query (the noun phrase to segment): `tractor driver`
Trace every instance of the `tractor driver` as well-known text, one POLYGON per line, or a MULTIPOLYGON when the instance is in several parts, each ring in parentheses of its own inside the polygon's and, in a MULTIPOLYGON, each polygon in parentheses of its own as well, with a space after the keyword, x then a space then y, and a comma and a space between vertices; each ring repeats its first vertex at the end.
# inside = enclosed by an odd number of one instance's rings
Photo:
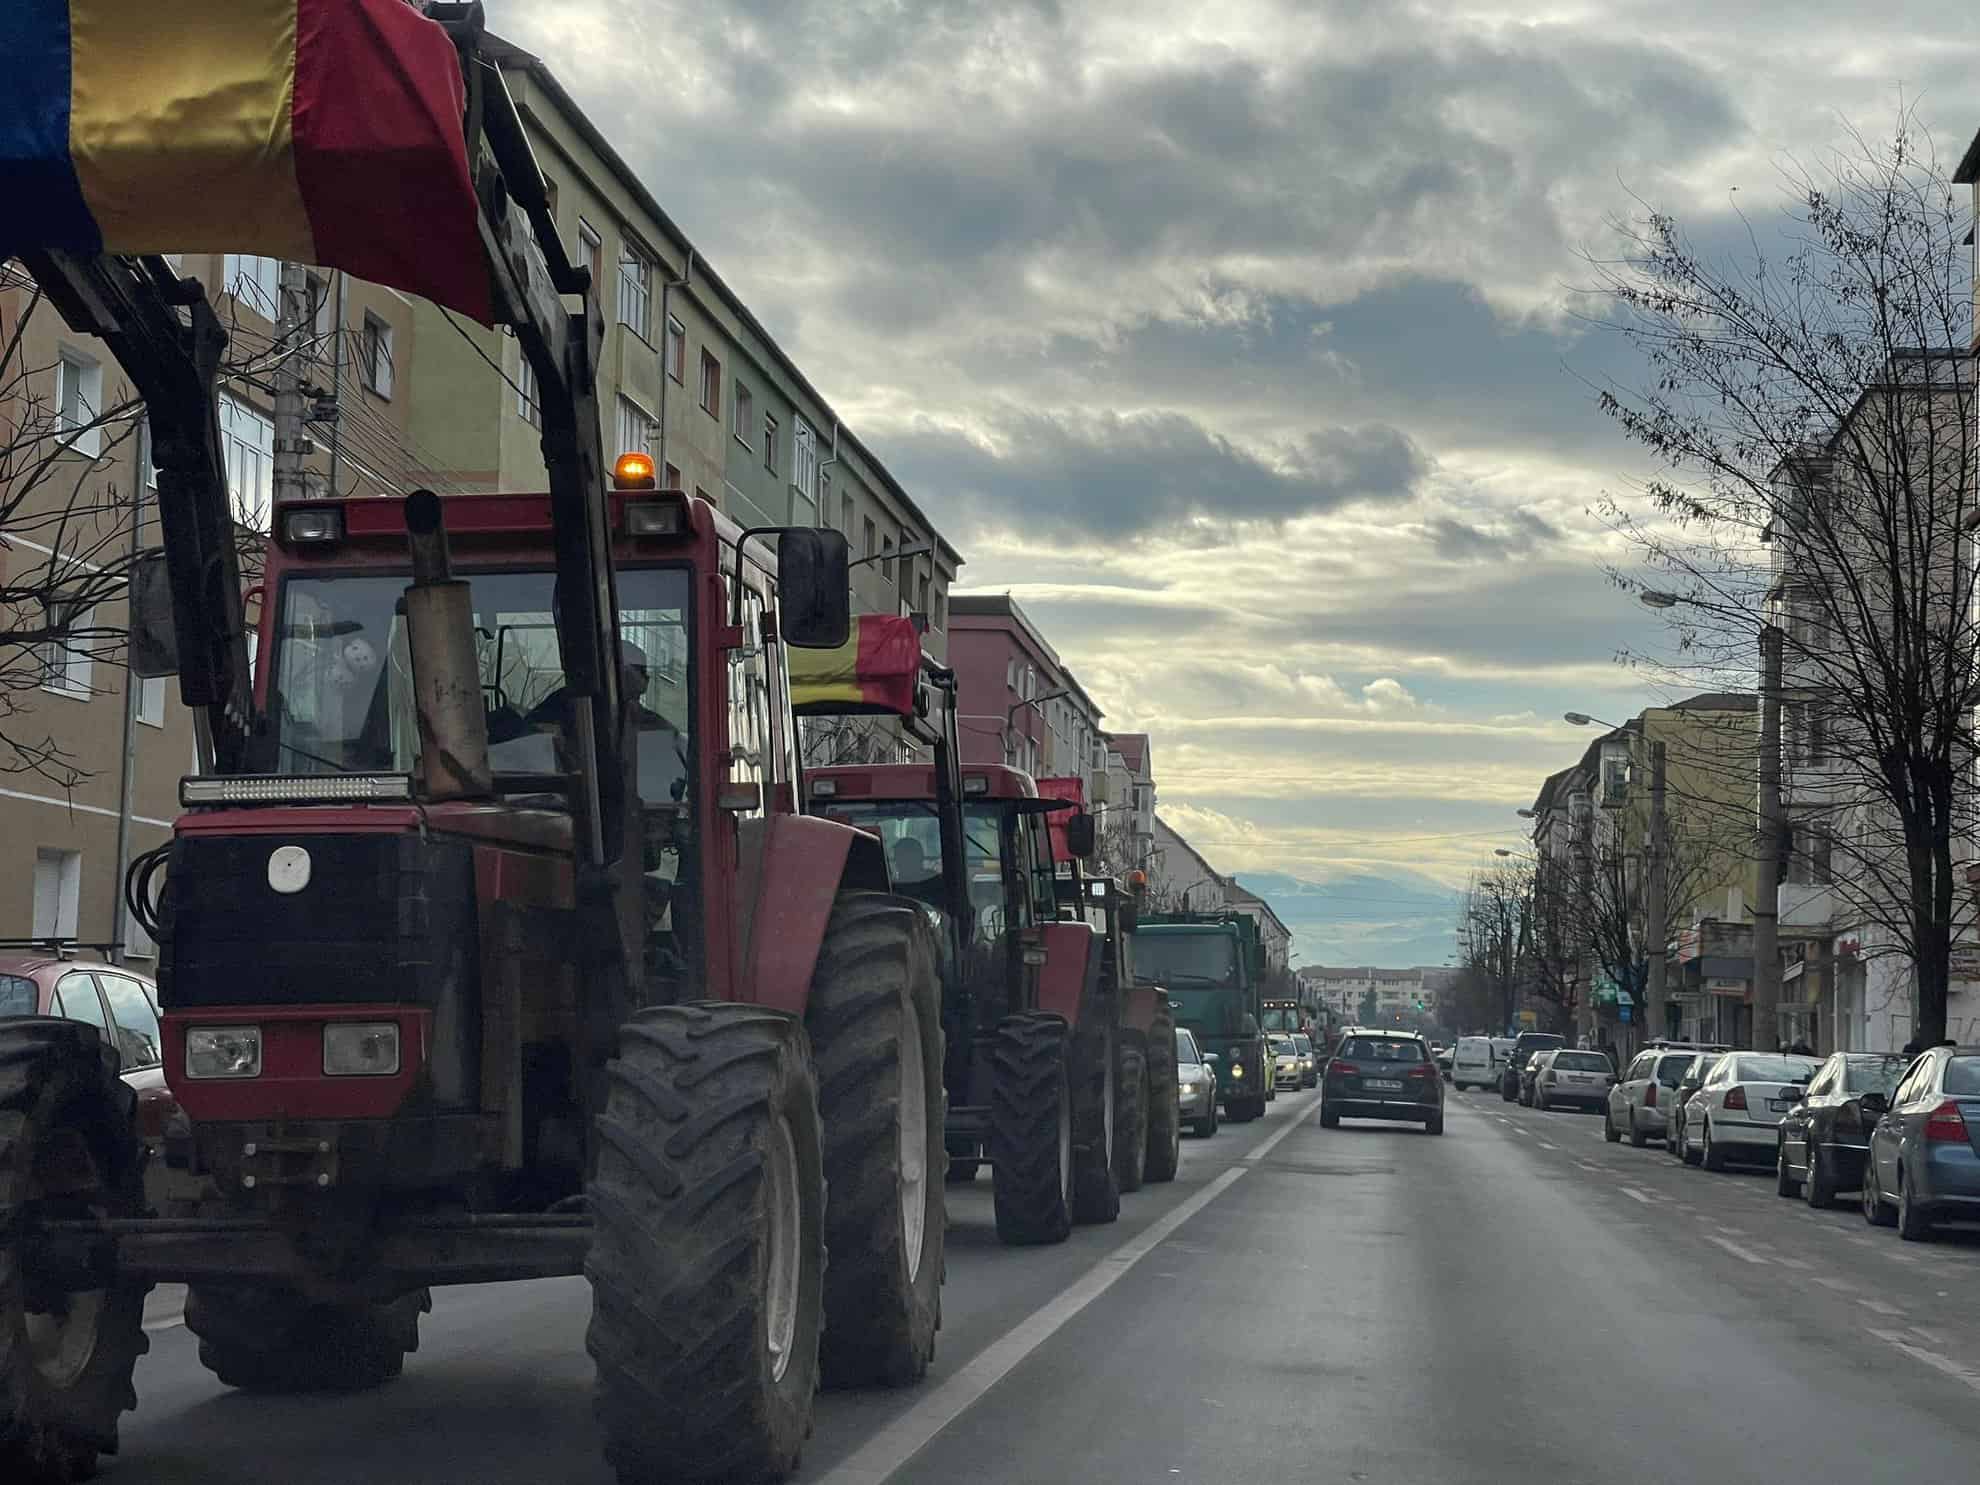
MULTIPOLYGON (((639 763, 638 776, 641 797, 654 801, 681 800, 686 792, 686 766, 684 741, 675 725, 644 702, 651 672, 647 656, 639 646, 623 638, 620 642, 622 694, 630 701, 639 763)), ((575 733, 573 695, 568 686, 560 686, 529 711, 525 722, 532 729, 555 728, 567 738, 575 733)))

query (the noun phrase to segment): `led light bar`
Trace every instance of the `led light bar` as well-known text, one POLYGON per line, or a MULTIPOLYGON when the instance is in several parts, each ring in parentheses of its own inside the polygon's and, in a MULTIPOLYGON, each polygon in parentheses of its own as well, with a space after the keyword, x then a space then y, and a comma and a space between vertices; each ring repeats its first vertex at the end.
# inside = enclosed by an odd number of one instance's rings
POLYGON ((412 800, 411 776, 401 774, 294 776, 183 777, 180 784, 181 806, 244 804, 287 804, 404 802, 412 800))

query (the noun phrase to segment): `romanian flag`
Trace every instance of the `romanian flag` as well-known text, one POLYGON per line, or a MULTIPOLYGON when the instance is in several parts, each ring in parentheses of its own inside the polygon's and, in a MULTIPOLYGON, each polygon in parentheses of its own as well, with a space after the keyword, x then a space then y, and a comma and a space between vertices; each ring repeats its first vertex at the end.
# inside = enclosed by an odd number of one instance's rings
POLYGON ((848 643, 834 649, 806 649, 793 647, 788 651, 793 707, 800 715, 887 714, 905 717, 914 715, 921 660, 920 636, 911 619, 878 614, 856 615, 848 643))
POLYGON ((458 53, 445 31, 402 0, 0 0, 0 258, 30 248, 118 254, 212 252, 255 254, 339 269, 489 320, 492 298, 464 141, 464 87, 458 53))

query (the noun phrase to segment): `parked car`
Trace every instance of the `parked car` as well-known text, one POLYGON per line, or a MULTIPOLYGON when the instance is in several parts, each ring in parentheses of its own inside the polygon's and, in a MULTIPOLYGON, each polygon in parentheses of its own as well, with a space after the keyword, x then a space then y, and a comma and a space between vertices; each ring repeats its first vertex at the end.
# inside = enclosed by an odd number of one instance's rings
POLYGON ((1634 1148, 1642 1148, 1652 1139, 1662 1139, 1667 1132, 1675 1094, 1685 1071, 1701 1053, 1699 1048, 1666 1044, 1655 1044, 1641 1051, 1621 1073, 1606 1101, 1604 1135, 1613 1144, 1627 1134, 1634 1148))
POLYGON ((1352 1028, 1343 1035, 1335 1057, 1329 1060, 1321 1085, 1321 1126, 1335 1129, 1343 1117, 1419 1121, 1429 1134, 1442 1135, 1444 1123, 1444 1088, 1425 1041, 1419 1034, 1404 1031, 1352 1028))
POLYGON ((1534 1103, 1536 1080, 1539 1073, 1557 1053, 1558 1049, 1543 1047, 1529 1056, 1520 1071, 1517 1101, 1523 1106, 1531 1107, 1534 1103))
POLYGON ((1589 1050, 1561 1049, 1540 1054, 1533 1060, 1540 1065, 1534 1080, 1533 1106, 1542 1111, 1566 1105, 1594 1111, 1605 1107, 1614 1081, 1613 1067, 1604 1053, 1589 1050))
POLYGON ((1296 1090, 1303 1086, 1303 1075, 1300 1055, 1293 1037, 1289 1035, 1281 1035, 1270 1038, 1274 1072, 1273 1087, 1296 1090))
POLYGON ((1980 1220, 1980 1046, 1941 1046, 1927 1050, 1911 1064, 1886 1102, 1873 1094, 1864 1095, 1866 1108, 1883 1108, 1871 1134, 1862 1190, 1864 1217, 1874 1225, 1896 1225, 1902 1238, 1913 1241, 1928 1240, 1936 1223, 1947 1220, 1980 1220))
POLYGON ((1679 1082, 1671 1097, 1671 1109, 1668 1120, 1665 1141, 1666 1148, 1675 1158, 1684 1159, 1682 1135, 1690 1101, 1723 1053, 1708 1052, 1695 1055, 1686 1065, 1679 1082))
POLYGON ((1295 1033, 1293 1039, 1300 1056, 1302 1086, 1309 1089, 1318 1086, 1318 1073, 1315 1050, 1311 1038, 1303 1033, 1295 1033))
POLYGON ((77 961, 58 948, 0 951, 0 1016, 46 1015, 86 1022, 97 1027, 118 1054, 120 1078, 136 1093, 138 1130, 150 1153, 146 1172, 163 1181, 162 1147, 167 1124, 179 1108, 165 1084, 155 983, 147 976, 123 966, 77 961))
POLYGON ((1453 1048, 1451 1075, 1452 1086, 1461 1091, 1473 1086, 1485 1087, 1494 1085, 1498 1079, 1500 1057, 1493 1039, 1485 1036, 1465 1036, 1459 1038, 1453 1048))
POLYGON ((1451 1082, 1454 1063, 1454 1048, 1446 1045, 1433 1045, 1433 1059, 1445 1081, 1451 1082))
POLYGON ((1206 1137, 1215 1134, 1219 1126, 1217 1081, 1213 1068, 1204 1060, 1190 1030, 1180 1027, 1175 1030, 1180 1118, 1193 1134, 1206 1137))
POLYGON ((1830 1056, 1807 1086, 1806 1093, 1782 1117, 1777 1164, 1777 1192, 1785 1198, 1800 1193, 1811 1207, 1828 1208, 1839 1191, 1860 1190, 1870 1135, 1878 1117, 1864 1108, 1865 1095, 1874 1095, 1873 1106, 1887 1100, 1911 1061, 1900 1054, 1838 1052, 1830 1056))
POLYGON ((1733 1161, 1771 1159, 1777 1150, 1779 1120, 1803 1094, 1804 1087, 1820 1066, 1819 1059, 1807 1056, 1732 1051, 1719 1059, 1687 1104, 1681 1151, 1689 1162, 1717 1172, 1733 1161))
POLYGON ((1506 1102, 1514 1101, 1521 1094, 1521 1076, 1526 1062, 1535 1051, 1565 1046, 1565 1038, 1559 1034, 1531 1032, 1522 1032, 1514 1040, 1507 1053, 1500 1079, 1501 1096, 1506 1102))

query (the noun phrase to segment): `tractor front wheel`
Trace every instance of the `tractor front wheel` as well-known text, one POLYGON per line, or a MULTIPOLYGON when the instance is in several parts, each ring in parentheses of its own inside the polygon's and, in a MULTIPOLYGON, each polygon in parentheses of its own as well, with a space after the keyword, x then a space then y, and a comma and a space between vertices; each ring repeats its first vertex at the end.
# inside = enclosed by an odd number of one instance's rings
POLYGON ((990 1058, 992 1071, 989 1144, 996 1226, 1000 1240, 1010 1246, 1064 1242, 1072 1225, 1073 1147, 1069 1030, 1063 1018, 1044 1013, 1028 1013, 1006 1018, 998 1027, 990 1058))
POLYGON ((1119 1045, 1114 1026, 1108 1023, 1075 1037, 1073 1114, 1074 1219, 1081 1224, 1101 1224, 1114 1222, 1119 1216, 1121 1188, 1114 1165, 1119 1064, 1119 1045))
POLYGON ((587 1193, 595 1234, 584 1266, 594 1294, 587 1346, 597 1365, 597 1410, 607 1457, 622 1480, 721 1481, 785 1477, 795 1469, 812 1421, 823 1307, 825 1188, 816 1084, 806 1034, 792 1018, 746 1005, 705 1004, 647 1008, 619 1032, 619 1056, 607 1066, 607 1106, 596 1122, 598 1161, 587 1193))
POLYGON ((1181 1125, 1173 1011, 1164 1003, 1156 1012, 1149 1040, 1147 1144, 1145 1176, 1150 1183, 1172 1182, 1179 1168, 1181 1125))
POLYGON ((1114 1136, 1114 1165, 1120 1193, 1127 1194, 1140 1190, 1146 1175, 1149 1111, 1146 1056, 1137 1037, 1121 1046, 1116 1073, 1114 1136))
POLYGON ((930 1363, 940 1322, 946 1216, 944 1185, 949 1164, 944 1137, 944 1040, 935 947, 921 911, 903 899, 863 892, 844 896, 831 914, 814 975, 807 1021, 817 1066, 826 1182, 825 1324, 820 1377, 825 1386, 902 1385, 922 1377, 930 1363))
POLYGON ((130 1091, 121 1084, 96 1029, 80 1022, 23 1017, 0 1024, 0 1479, 27 1485, 83 1480, 94 1474, 99 1454, 117 1451, 119 1416, 136 1405, 132 1372, 148 1344, 141 1323, 146 1285, 125 1283, 81 1293, 37 1283, 21 1243, 33 1219, 129 1218, 141 1209, 140 1146, 134 1131, 130 1091))
POLYGON ((263 1290, 201 1285, 189 1289, 184 1312, 187 1329, 198 1339, 199 1362, 227 1386, 251 1392, 354 1391, 377 1386, 402 1374, 405 1355, 417 1349, 419 1316, 431 1309, 430 1291, 421 1288, 383 1303, 315 1304, 291 1290, 263 1290))

